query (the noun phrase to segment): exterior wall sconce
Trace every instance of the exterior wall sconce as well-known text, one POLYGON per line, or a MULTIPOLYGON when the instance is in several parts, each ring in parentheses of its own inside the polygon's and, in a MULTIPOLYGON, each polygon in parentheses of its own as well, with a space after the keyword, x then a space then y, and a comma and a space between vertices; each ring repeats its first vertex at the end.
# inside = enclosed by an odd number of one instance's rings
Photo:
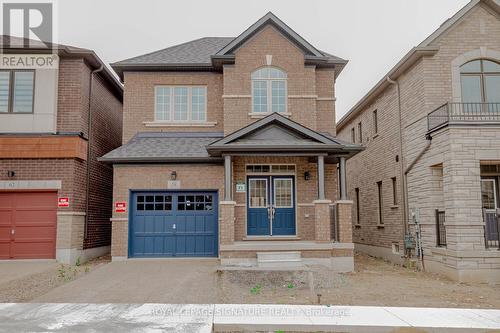
POLYGON ((172 171, 170 175, 170 179, 174 181, 177 179, 177 173, 176 171, 172 171))
POLYGON ((7 171, 7 176, 10 178, 15 177, 15 171, 7 171))
POLYGON ((310 174, 310 172, 309 171, 305 171, 304 174, 304 180, 309 181, 311 177, 310 174))

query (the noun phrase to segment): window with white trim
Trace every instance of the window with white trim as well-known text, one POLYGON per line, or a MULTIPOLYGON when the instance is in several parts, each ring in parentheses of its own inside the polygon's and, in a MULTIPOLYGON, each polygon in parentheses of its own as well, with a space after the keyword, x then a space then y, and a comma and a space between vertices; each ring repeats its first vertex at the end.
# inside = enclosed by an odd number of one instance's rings
POLYGON ((274 67, 263 67, 253 72, 251 76, 252 82, 252 112, 257 113, 269 113, 274 112, 287 113, 287 74, 283 71, 274 67))
POLYGON ((206 104, 207 92, 206 87, 202 86, 155 86, 155 121, 189 122, 202 122, 206 121, 206 104))

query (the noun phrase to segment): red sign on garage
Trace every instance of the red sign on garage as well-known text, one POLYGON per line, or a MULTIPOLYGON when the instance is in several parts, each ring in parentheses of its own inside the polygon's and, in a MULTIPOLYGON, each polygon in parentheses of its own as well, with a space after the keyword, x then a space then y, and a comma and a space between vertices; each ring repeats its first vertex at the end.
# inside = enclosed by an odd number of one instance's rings
POLYGON ((69 207, 69 198, 67 197, 59 197, 58 200, 58 207, 69 207))
POLYGON ((118 213, 125 213, 126 211, 126 202, 115 202, 115 212, 118 213))

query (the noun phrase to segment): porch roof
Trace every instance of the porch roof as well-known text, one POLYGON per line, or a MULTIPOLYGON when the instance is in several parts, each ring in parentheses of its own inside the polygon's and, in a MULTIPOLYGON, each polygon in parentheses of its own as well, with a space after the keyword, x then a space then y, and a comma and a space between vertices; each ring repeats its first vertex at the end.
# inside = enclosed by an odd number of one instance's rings
POLYGON ((327 133, 320 133, 310 129, 277 113, 272 114, 259 120, 216 141, 209 144, 206 148, 210 156, 257 154, 288 155, 292 154, 305 156, 312 155, 340 155, 348 157, 355 154, 363 149, 361 146, 342 141, 327 133))
POLYGON ((129 142, 97 159, 102 162, 111 163, 177 163, 184 162, 189 163, 218 162, 222 162, 221 158, 209 156, 205 147, 212 142, 224 137, 222 132, 142 132, 135 135, 129 142))

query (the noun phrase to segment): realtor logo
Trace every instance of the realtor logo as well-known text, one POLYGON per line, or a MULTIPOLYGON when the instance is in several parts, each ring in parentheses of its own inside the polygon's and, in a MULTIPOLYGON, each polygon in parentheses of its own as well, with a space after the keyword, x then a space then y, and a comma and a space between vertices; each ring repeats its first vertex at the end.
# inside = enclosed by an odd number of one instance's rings
POLYGON ((56 32, 54 18, 55 3, 49 0, 41 1, 24 2, 13 0, 8 1, 0 0, 1 15, 2 21, 1 26, 3 35, 15 36, 21 38, 15 38, 6 41, 6 47, 43 48, 52 48, 52 43, 55 43, 55 36, 56 32))

